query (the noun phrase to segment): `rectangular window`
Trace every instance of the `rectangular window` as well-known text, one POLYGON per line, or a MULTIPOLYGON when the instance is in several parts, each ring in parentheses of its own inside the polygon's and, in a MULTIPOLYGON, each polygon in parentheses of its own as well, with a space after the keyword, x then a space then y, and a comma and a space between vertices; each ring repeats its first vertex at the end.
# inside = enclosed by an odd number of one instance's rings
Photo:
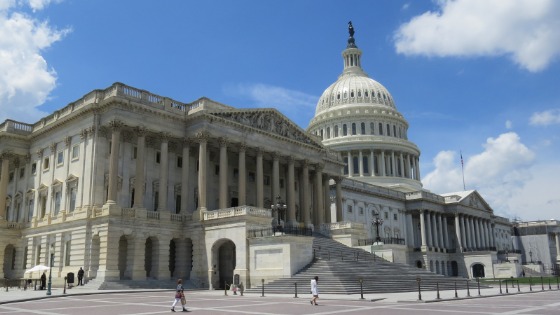
POLYGON ((384 219, 388 219, 389 217, 389 216, 388 212, 384 212, 384 219))
POLYGON ((61 193, 62 192, 58 191, 54 193, 56 194, 55 195, 54 214, 57 215, 59 213, 61 204, 61 193))
POLYGON ((264 185, 269 186, 270 186, 270 176, 268 175, 264 175, 263 179, 264 181, 264 185))
POLYGON ((76 160, 79 159, 80 147, 79 145, 74 145, 72 148, 72 160, 76 160))
POLYGON ((284 188, 284 180, 282 179, 279 180, 280 188, 284 188))
POLYGON ((31 222, 32 216, 33 218, 34 204, 34 199, 30 199, 28 203, 28 211, 27 222, 31 222))
POLYGON ((9 182, 12 182, 14 178, 14 172, 13 171, 9 173, 9 182))
POLYGON ((22 178, 25 176, 25 169, 23 166, 20 170, 20 174, 19 177, 22 178))
POLYGON ((176 195, 175 202, 175 210, 176 214, 179 214, 181 209, 181 195, 177 194, 179 195, 176 195))
POLYGON ((132 159, 136 159, 137 157, 137 147, 135 146, 134 145, 132 155, 132 159))
POLYGON ((177 156, 177 168, 182 168, 183 164, 183 160, 182 156, 177 156))
POLYGON ((362 215, 364 214, 364 210, 363 207, 359 207, 359 214, 362 215))
POLYGON ((249 182, 255 182, 255 173, 253 172, 249 172, 248 174, 249 182))
POLYGON ((154 207, 153 211, 157 211, 158 209, 159 203, 158 205, 159 201, 159 192, 156 191, 154 194, 154 207))
POLYGON ((394 221, 397 221, 398 220, 398 216, 395 212, 394 217, 394 221))
POLYGON ((59 151, 58 153, 57 151, 57 166, 59 166, 63 164, 64 162, 64 155, 63 151, 59 151))
POLYGON ((219 165, 216 165, 215 168, 215 175, 219 175, 220 171, 220 169, 219 165))
POLYGON ((156 150, 156 155, 155 159, 157 164, 159 164, 161 160, 161 152, 157 151, 156 150))
POLYGON ((43 170, 45 171, 49 170, 50 165, 50 161, 49 157, 45 157, 43 161, 43 170))
POLYGON ((37 164, 36 163, 32 163, 31 168, 31 172, 34 176, 36 174, 37 166, 37 164))
POLYGON ((71 187, 70 190, 69 195, 70 193, 69 211, 71 212, 75 210, 76 200, 76 193, 77 189, 75 187, 71 187))
POLYGON ((233 171, 233 179, 236 180, 238 179, 239 173, 238 169, 236 168, 234 168, 233 171))
POLYGON ((347 207, 348 213, 352 213, 353 210, 351 205, 348 205, 347 207))

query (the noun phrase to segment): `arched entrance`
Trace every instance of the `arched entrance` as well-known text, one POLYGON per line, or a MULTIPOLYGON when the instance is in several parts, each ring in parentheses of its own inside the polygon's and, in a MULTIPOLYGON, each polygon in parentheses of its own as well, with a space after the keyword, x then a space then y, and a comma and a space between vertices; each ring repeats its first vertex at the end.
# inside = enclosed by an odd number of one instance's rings
POLYGON ((484 265, 480 264, 481 263, 477 263, 472 266, 472 274, 473 278, 484 278, 485 276, 484 265))
POLYGON ((118 257, 119 279, 122 280, 126 279, 127 260, 128 246, 128 242, 127 238, 124 235, 120 237, 119 242, 118 257))
POLYGON ((232 240, 226 239, 217 241, 214 245, 212 251, 213 255, 214 267, 213 288, 224 289, 227 282, 228 287, 233 281, 234 271, 236 265, 236 247, 232 240))
POLYGON ((154 237, 150 237, 146 239, 145 246, 145 251, 144 269, 146 273, 146 278, 156 278, 158 257, 158 240, 154 237))
POLYGON ((420 269, 424 268, 423 267, 423 264, 421 260, 417 260, 416 263, 416 267, 420 269))
POLYGON ((10 244, 6 246, 4 253, 4 263, 3 268, 4 278, 12 278, 14 277, 13 272, 15 265, 16 250, 14 246, 10 244))

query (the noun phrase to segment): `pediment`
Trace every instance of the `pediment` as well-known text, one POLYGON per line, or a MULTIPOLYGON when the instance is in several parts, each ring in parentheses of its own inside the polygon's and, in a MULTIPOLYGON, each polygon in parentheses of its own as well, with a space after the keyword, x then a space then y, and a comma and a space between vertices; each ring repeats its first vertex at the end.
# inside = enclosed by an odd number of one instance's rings
POLYGON ((480 195, 478 192, 474 191, 473 192, 464 198, 460 201, 460 204, 470 207, 474 208, 488 211, 492 211, 491 207, 488 204, 480 195))
POLYGON ((246 109, 244 110, 240 110, 213 112, 209 113, 211 115, 233 123, 240 124, 246 127, 264 132, 316 147, 323 148, 322 143, 312 135, 305 131, 275 109, 246 109))

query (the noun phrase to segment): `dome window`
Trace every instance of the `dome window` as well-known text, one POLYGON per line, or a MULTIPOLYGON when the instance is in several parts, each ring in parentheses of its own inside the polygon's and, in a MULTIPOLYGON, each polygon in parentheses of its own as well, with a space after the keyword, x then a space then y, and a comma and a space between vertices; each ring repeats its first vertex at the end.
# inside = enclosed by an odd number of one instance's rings
POLYGON ((326 132, 326 138, 329 139, 330 139, 330 127, 327 127, 326 132))
POLYGON ((351 91, 351 98, 354 98, 354 91, 351 91))
POLYGON ((365 131, 366 127, 365 129, 365 124, 363 121, 361 124, 361 134, 364 135, 366 134, 366 129, 365 131))
POLYGON ((323 131, 321 128, 320 132, 320 136, 323 141, 324 138, 323 131))
POLYGON ((334 137, 338 137, 339 129, 338 125, 335 125, 334 130, 334 137))
POLYGON ((383 135, 383 127, 382 123, 380 123, 378 124, 379 134, 382 135, 383 135))
POLYGON ((391 131, 390 133, 391 129, 390 131, 390 125, 388 124, 386 124, 387 134, 387 136, 391 136, 391 131))
POLYGON ((372 121, 370 124, 370 134, 373 135, 375 134, 375 125, 372 121))
POLYGON ((343 136, 347 136, 347 126, 345 123, 343 126, 343 136))
POLYGON ((352 135, 356 135, 356 124, 354 123, 352 123, 352 135))
POLYGON ((397 126, 393 125, 393 136, 397 137, 396 127, 397 126))
POLYGON ((368 97, 368 91, 367 90, 363 93, 365 93, 365 97, 368 97))
POLYGON ((343 96, 345 100, 347 97, 347 92, 346 93, 345 91, 343 96))
POLYGON ((358 91, 357 96, 360 97, 361 97, 361 91, 358 91))
POLYGON ((337 98, 339 101, 340 98, 340 94, 337 94, 337 98))

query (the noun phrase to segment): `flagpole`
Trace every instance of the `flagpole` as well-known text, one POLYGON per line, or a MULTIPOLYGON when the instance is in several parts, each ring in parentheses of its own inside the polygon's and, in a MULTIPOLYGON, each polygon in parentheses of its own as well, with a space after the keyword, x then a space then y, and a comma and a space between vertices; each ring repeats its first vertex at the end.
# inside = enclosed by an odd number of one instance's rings
POLYGON ((463 188, 465 192, 466 190, 464 175, 464 167, 463 162, 462 151, 460 151, 461 164, 462 172, 463 188))

